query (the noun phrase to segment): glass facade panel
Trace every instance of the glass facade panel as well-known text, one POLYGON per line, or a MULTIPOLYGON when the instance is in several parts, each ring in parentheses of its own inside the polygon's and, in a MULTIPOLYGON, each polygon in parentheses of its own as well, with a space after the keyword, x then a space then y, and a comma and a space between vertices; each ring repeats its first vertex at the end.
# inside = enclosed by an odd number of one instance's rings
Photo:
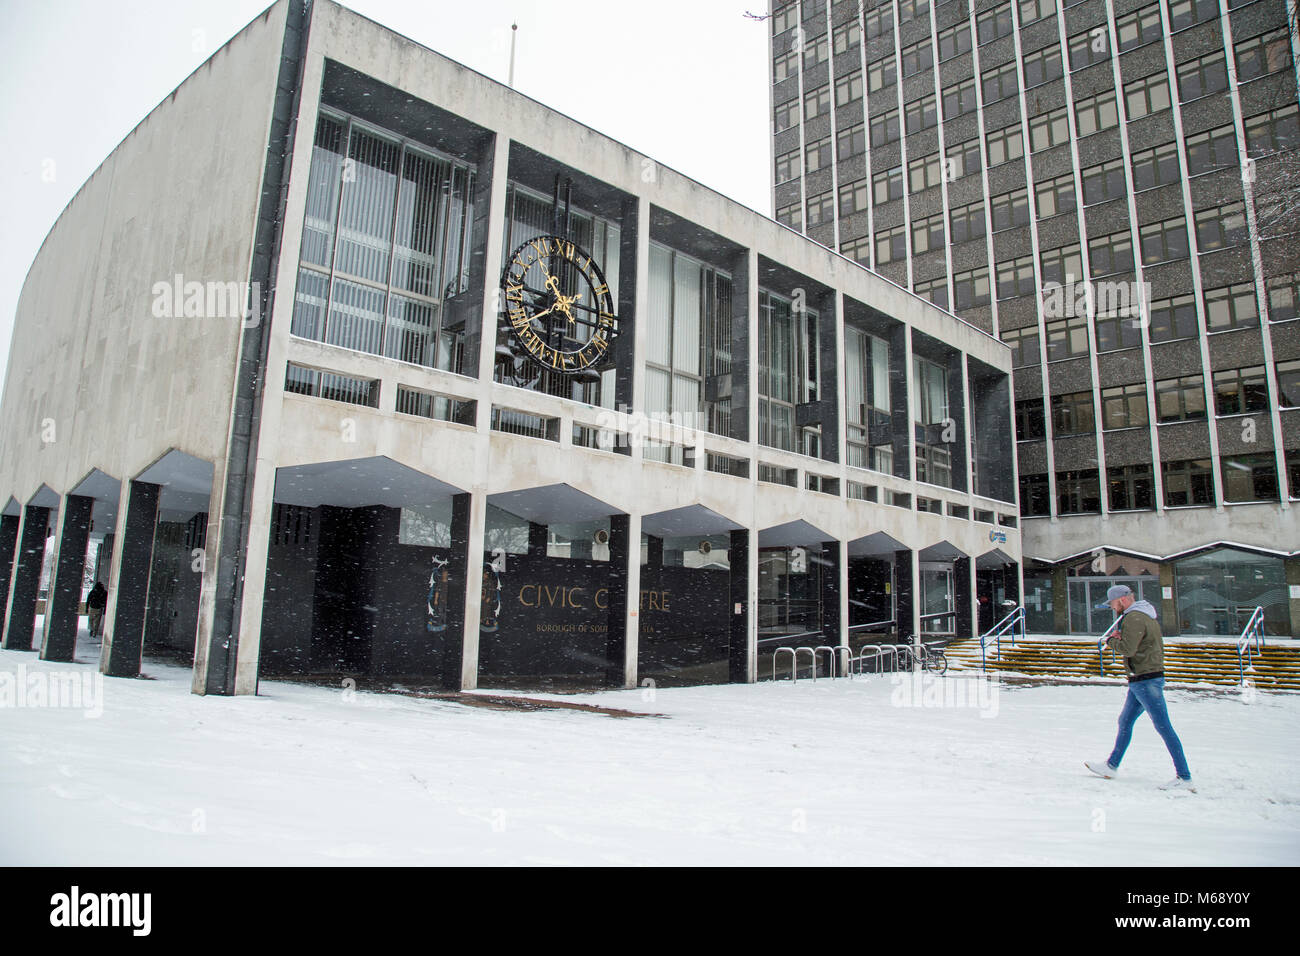
POLYGON ((1187 635, 1239 635, 1256 606, 1264 608, 1265 633, 1275 635, 1289 634, 1289 607, 1282 559, 1230 548, 1219 548, 1174 562, 1175 592, 1181 633, 1187 635))

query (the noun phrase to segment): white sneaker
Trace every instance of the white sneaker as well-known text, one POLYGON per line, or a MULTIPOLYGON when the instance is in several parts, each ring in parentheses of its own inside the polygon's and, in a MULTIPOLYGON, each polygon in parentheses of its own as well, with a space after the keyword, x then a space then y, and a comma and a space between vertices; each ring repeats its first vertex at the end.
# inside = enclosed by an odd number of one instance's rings
POLYGON ((1118 768, 1112 767, 1108 762, 1104 761, 1085 761, 1085 765, 1089 770, 1098 775, 1105 778, 1113 778, 1117 776, 1118 772, 1118 768))
POLYGON ((1167 783, 1160 786, 1159 789, 1164 790, 1186 790, 1192 792, 1196 792, 1195 786, 1190 778, 1187 779, 1176 777, 1167 783))

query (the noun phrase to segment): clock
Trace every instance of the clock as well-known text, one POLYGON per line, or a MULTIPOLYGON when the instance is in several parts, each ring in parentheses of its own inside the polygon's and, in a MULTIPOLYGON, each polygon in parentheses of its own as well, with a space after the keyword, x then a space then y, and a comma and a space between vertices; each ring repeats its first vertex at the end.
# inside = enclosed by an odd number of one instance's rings
POLYGON ((527 354, 545 369, 565 375, 597 369, 604 363, 612 341, 618 331, 610 289, 598 264, 589 253, 567 238, 547 234, 526 241, 513 252, 502 274, 502 287, 511 336, 527 354))

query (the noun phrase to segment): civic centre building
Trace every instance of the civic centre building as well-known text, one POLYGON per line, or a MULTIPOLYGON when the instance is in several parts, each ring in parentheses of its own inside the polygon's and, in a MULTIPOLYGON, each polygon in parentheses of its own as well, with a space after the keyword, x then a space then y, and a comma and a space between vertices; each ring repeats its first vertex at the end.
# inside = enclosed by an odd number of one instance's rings
POLYGON ((1300 107, 1296 0, 777 0, 769 5, 774 210, 776 218, 995 335, 1012 347, 1026 613, 1031 631, 1099 635, 1114 617, 1096 607, 1112 584, 1125 583, 1158 606, 1165 635, 1237 635, 1258 606, 1268 634, 1300 636, 1300 107))
POLYGON ((89 546, 100 545, 91 572, 108 587, 100 670, 135 677, 146 654, 192 661, 195 693, 255 694, 259 676, 364 675, 454 688, 748 681, 764 676, 774 647, 972 635, 1021 584, 1010 348, 986 332, 831 250, 550 109, 330 1, 279 0, 188 78, 113 151, 61 214, 31 267, 18 307, 0 420, 0 553, 4 647, 72 661, 89 546), (47 597, 38 592, 48 541, 53 554, 47 597))

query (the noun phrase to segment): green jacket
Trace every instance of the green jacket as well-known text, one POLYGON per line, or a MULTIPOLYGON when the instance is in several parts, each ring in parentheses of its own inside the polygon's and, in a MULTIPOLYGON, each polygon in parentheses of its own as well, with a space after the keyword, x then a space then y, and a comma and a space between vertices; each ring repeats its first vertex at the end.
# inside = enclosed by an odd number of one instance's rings
POLYGON ((1109 647, 1117 649, 1124 659, 1127 676, 1131 681, 1135 676, 1163 672, 1163 636, 1154 608, 1148 601, 1138 601, 1123 614, 1119 630, 1106 641, 1109 647))

